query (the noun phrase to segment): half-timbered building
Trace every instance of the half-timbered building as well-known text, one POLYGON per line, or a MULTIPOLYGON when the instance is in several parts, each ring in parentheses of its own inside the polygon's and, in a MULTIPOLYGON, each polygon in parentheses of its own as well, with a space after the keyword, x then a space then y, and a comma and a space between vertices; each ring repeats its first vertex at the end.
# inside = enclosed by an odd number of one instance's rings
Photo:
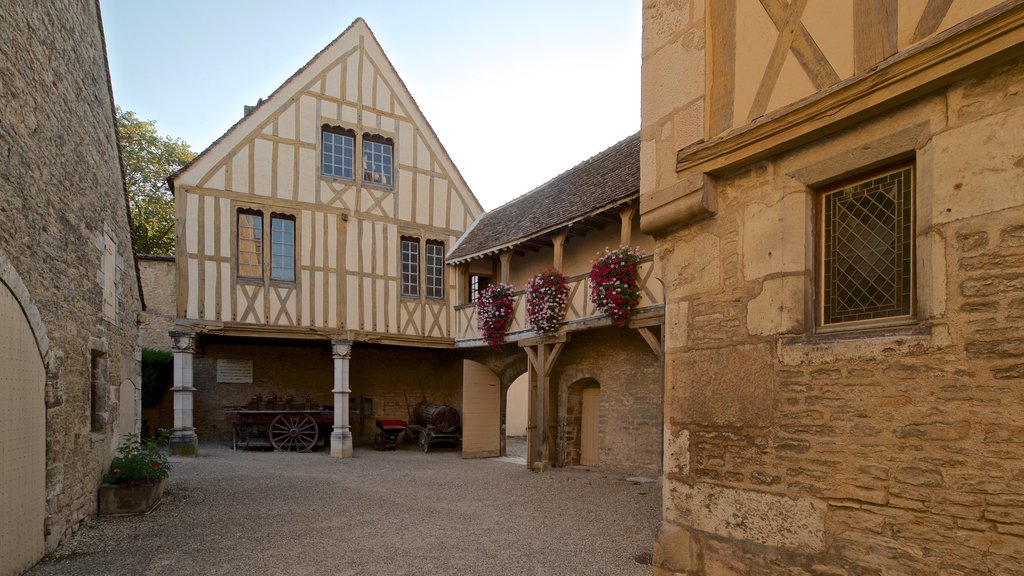
POLYGON ((612 471, 657 472, 661 462, 661 413, 663 289, 659 267, 653 255, 654 239, 639 232, 639 137, 635 134, 563 173, 530 192, 482 216, 458 242, 447 259, 457 270, 455 344, 471 361, 486 364, 491 370, 467 370, 464 382, 464 405, 468 417, 463 450, 468 455, 497 455, 501 453, 499 427, 506 418, 501 412, 509 385, 521 376, 529 380, 528 463, 534 470, 552 466, 584 465, 612 471), (639 266, 640 300, 626 328, 614 326, 611 318, 591 303, 589 273, 593 263, 605 249, 623 246, 640 247, 646 254, 639 266), (554 334, 537 334, 527 317, 525 289, 532 276, 551 268, 567 276, 569 290, 564 318, 554 334), (506 282, 514 288, 513 316, 501 349, 485 352, 474 299, 481 286, 506 282))
POLYGON ((456 328, 454 312, 455 276, 444 264, 445 253, 483 211, 365 22, 359 19, 266 99, 261 101, 196 159, 169 179, 175 195, 177 220, 175 361, 173 446, 180 453, 195 451, 197 432, 212 439, 229 435, 222 407, 245 403, 254 393, 335 407, 331 451, 336 456, 350 456, 354 442, 373 432, 360 422, 382 416, 407 418, 407 404, 423 400, 460 405, 461 365, 442 352, 452 344, 456 328))

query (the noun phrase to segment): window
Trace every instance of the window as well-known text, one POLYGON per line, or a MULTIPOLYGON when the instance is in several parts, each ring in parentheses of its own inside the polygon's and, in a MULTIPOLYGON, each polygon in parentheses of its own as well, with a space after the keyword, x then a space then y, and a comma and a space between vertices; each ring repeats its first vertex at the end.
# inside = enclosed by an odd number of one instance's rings
POLYGON ((472 275, 469 278, 469 302, 472 303, 476 302, 481 291, 490 285, 490 276, 472 275))
POLYGON ((415 238, 402 237, 401 242, 401 294, 404 296, 419 296, 419 240, 415 238))
POLYGON ((239 210, 238 215, 238 276, 248 278, 258 278, 262 279, 263 275, 262 216, 260 212, 239 210))
POLYGON ((327 176, 348 179, 354 179, 354 150, 355 132, 325 125, 322 128, 322 173, 327 176))
POLYGON ((391 140, 377 136, 364 135, 363 142, 363 182, 378 184, 388 187, 392 187, 392 153, 393 149, 391 140))
POLYGON ((442 242, 426 242, 426 296, 429 298, 443 298, 444 294, 443 288, 444 278, 444 266, 443 262, 444 256, 444 246, 442 242))
POLYGON ((886 172, 822 194, 820 246, 822 260, 820 322, 823 327, 876 323, 881 319, 907 319, 913 314, 913 168, 908 166, 886 172))
POLYGON ((278 215, 271 215, 271 280, 295 282, 295 275, 294 257, 295 251, 295 222, 294 217, 278 215))

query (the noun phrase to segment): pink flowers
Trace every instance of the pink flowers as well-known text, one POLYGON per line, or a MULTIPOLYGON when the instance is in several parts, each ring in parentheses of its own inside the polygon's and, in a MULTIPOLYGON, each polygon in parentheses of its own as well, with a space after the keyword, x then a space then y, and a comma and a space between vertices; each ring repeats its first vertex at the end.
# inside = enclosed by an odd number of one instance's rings
POLYGON ((511 319, 513 308, 513 290, 510 285, 502 283, 486 287, 479 294, 477 300, 478 327, 483 333, 484 338, 488 345, 495 349, 504 343, 504 337, 511 319))
POLYGON ((591 293, 591 301, 595 307, 612 317, 618 327, 627 327, 629 317, 640 299, 638 276, 638 265, 644 254, 640 248, 630 249, 624 245, 614 250, 606 249, 594 263, 590 273, 591 293))
POLYGON ((568 293, 567 277, 552 269, 537 274, 528 282, 526 290, 527 310, 529 321, 536 331, 542 333, 553 333, 557 331, 563 316, 568 293))

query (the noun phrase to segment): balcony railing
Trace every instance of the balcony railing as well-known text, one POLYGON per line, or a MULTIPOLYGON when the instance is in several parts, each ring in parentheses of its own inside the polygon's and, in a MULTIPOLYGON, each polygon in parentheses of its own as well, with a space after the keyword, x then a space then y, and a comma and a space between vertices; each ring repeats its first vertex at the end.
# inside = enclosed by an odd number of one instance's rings
MULTIPOLYGON (((598 326, 611 325, 611 318, 595 309, 590 298, 590 282, 588 272, 568 278, 569 294, 567 300, 565 316, 561 330, 572 331, 598 326)), ((649 255, 640 260, 638 271, 641 299, 634 312, 635 316, 656 316, 663 313, 663 292, 661 282, 654 275, 655 269, 653 256, 649 255)), ((459 346, 474 346, 483 344, 482 334, 478 327, 476 304, 463 304, 455 307, 456 327, 456 341, 459 346)), ((520 290, 514 292, 512 321, 505 339, 512 342, 535 334, 528 321, 526 310, 525 291, 520 290)))

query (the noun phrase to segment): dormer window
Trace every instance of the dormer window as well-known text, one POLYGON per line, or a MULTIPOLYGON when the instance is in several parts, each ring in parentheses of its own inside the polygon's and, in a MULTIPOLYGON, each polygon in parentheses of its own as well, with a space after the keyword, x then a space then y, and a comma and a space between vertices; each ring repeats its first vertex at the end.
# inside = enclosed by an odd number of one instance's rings
POLYGON ((377 135, 363 134, 363 182, 392 188, 393 180, 392 160, 393 156, 393 141, 389 138, 385 138, 377 135))
POLYGON ((354 152, 355 132, 334 126, 324 125, 322 129, 322 173, 326 176, 345 179, 354 179, 354 152))

